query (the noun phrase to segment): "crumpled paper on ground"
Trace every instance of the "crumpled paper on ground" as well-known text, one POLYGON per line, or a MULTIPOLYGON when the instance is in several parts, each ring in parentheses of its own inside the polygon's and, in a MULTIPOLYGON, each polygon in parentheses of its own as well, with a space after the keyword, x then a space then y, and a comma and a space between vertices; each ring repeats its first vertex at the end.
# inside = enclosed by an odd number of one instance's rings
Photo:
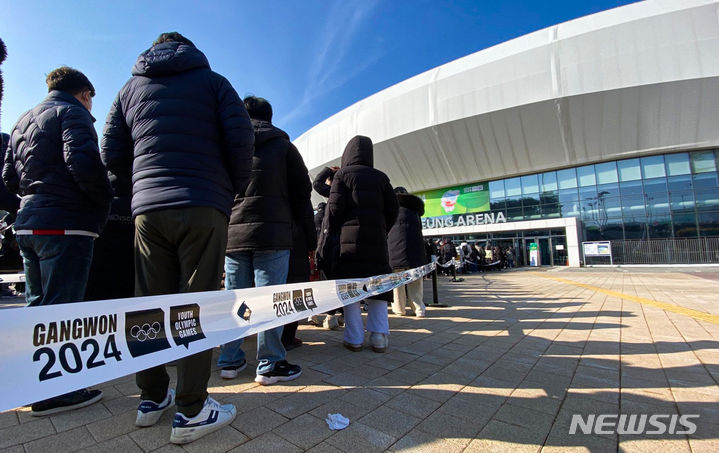
POLYGON ((334 414, 329 414, 325 420, 331 430, 341 430, 345 428, 349 425, 349 419, 345 417, 338 413, 334 414))

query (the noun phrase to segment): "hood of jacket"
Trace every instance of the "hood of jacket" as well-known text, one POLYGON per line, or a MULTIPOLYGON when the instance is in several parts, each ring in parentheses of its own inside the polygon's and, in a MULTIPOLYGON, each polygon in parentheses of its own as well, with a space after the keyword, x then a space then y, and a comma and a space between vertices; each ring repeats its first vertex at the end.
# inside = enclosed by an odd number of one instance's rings
POLYGON ((418 213, 420 217, 424 214, 424 203, 421 198, 411 194, 407 193, 398 193, 396 195, 400 206, 409 209, 418 213))
POLYGON ((210 68, 208 60, 202 52, 196 48, 182 43, 174 42, 169 42, 156 45, 140 54, 131 72, 134 75, 151 77, 156 76, 164 76, 199 68, 210 68))
POLYGON ((268 121, 252 119, 251 121, 254 129, 255 139, 255 146, 258 147, 275 138, 283 138, 289 141, 289 137, 287 133, 273 125, 268 121))
POLYGON ((371 140, 369 137, 358 135, 351 139, 346 146, 341 159, 341 167, 344 167, 354 165, 362 165, 370 167, 373 167, 373 145, 371 140))

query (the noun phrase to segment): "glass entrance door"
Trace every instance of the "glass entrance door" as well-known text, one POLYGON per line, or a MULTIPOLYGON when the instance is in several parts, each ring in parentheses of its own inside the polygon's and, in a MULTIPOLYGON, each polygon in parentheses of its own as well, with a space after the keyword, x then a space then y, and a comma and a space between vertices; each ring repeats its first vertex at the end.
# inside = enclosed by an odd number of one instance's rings
POLYGON ((538 238, 540 261, 540 266, 553 266, 551 243, 550 238, 538 238))

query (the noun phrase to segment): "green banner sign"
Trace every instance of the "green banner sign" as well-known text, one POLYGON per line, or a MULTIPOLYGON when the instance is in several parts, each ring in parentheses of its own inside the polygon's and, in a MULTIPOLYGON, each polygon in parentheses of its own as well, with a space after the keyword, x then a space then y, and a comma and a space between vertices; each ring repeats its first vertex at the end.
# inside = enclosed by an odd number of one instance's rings
POLYGON ((476 183, 469 185, 439 189, 415 194, 424 200, 425 206, 425 212, 424 217, 435 217, 460 214, 490 211, 488 183, 476 183))

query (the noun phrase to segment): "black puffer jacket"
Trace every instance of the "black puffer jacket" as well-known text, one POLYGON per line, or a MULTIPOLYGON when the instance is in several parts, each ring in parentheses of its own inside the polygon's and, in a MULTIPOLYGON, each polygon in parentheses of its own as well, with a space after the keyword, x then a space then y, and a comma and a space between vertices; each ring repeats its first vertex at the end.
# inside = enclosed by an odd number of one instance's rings
POLYGON ((249 181, 254 138, 251 124, 244 105, 234 89, 224 77, 212 71, 204 54, 192 46, 174 42, 157 44, 141 54, 132 70, 133 77, 120 90, 109 112, 103 135, 102 146, 103 159, 110 171, 119 178, 132 181, 132 216, 154 210, 188 206, 214 207, 229 216, 235 193, 243 193, 249 181))
POLYGON ((421 217, 424 213, 424 203, 419 197, 406 193, 398 193, 397 198, 400 206, 397 220, 389 232, 388 241, 390 264, 393 269, 402 268, 412 268, 424 265, 426 261, 425 250, 422 233, 421 217))
POLYGON ((398 203, 388 177, 381 171, 373 168, 373 147, 370 138, 362 136, 357 136, 350 140, 343 153, 341 165, 333 180, 328 205, 328 222, 330 231, 340 231, 339 255, 334 278, 353 277, 364 277, 390 272, 387 245, 387 233, 394 223, 398 214, 398 203))
POLYGON ((268 122, 252 119, 255 133, 255 147, 251 179, 246 191, 235 199, 229 226, 227 252, 234 252, 260 250, 289 250, 292 246, 292 238, 291 223, 293 218, 302 218, 311 195, 311 185, 306 167, 301 156, 285 132, 268 122))
POLYGON ((328 198, 330 193, 331 185, 326 184, 329 178, 331 184, 332 179, 334 178, 335 172, 332 168, 328 167, 324 167, 316 176, 313 181, 312 185, 314 190, 323 197, 328 198))
MULTIPOLYGON (((20 202, 20 198, 16 195, 8 191, 4 183, 0 181, 0 210, 8 211, 12 216, 13 220, 19 208, 20 202)), ((9 142, 10 138, 8 134, 0 133, 0 155, 5 156, 9 146, 9 142)))
MULTIPOLYGON (((6 48, 1 38, 0 41, 0 63, 1 65, 4 61, 6 57, 6 48)), ((0 109, 1 111, 3 92, 3 80, 2 73, 0 70, 0 109)))
POLYGON ((313 216, 313 209, 308 195, 304 208, 300 214, 299 218, 293 218, 292 225, 292 234, 293 242, 290 254, 287 283, 296 283, 309 281, 310 271, 308 252, 315 249, 317 245, 317 237, 315 231, 313 216))
POLYGON ((98 150, 97 135, 93 126, 94 119, 89 112, 74 96, 62 91, 51 91, 47 98, 37 106, 20 117, 11 134, 10 150, 6 153, 3 171, 3 178, 8 190, 21 196, 22 200, 15 223, 15 229, 64 229, 81 230, 99 233, 106 221, 113 193, 98 150))
POLYGON ((322 230, 322 222, 324 218, 325 214, 326 207, 326 203, 322 202, 317 205, 317 211, 314 215, 314 221, 316 233, 318 238, 322 230))

